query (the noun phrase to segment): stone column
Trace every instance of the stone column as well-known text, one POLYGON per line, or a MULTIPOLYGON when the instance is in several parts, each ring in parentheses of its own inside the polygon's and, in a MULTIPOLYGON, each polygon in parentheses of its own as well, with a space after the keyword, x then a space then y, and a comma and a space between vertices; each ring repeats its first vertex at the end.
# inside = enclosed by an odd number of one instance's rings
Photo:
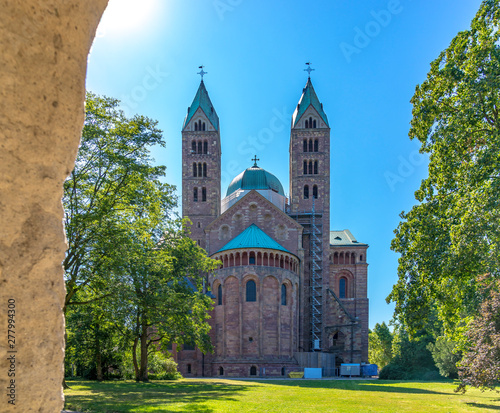
POLYGON ((63 224, 63 211, 61 202, 63 182, 73 168, 84 118, 84 99, 87 56, 97 26, 108 0, 26 0, 20 1, 0 0, 0 117, 0 320, 0 410, 12 412, 60 412, 63 406, 62 381, 63 377, 64 323, 62 311, 65 289, 61 264, 66 248, 63 224), (7 339, 7 314, 13 315, 15 342, 7 339), (7 405, 7 387, 11 387, 10 394, 15 405, 7 405), (9 368, 15 375, 8 377, 9 368))

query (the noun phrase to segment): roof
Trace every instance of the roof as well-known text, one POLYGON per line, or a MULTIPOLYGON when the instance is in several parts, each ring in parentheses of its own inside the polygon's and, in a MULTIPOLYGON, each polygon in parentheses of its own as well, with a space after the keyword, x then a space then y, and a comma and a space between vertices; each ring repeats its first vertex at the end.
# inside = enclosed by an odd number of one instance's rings
POLYGON ((216 253, 232 249, 261 248, 278 250, 290 253, 290 252, 264 232, 256 225, 252 224, 241 233, 230 241, 216 253))
POLYGON ((327 126, 329 127, 328 119, 318 98, 316 94, 310 78, 309 77, 306 86, 303 90, 302 95, 292 117, 292 127, 294 127, 298 121, 302 116, 311 104, 321 117, 327 126))
POLYGON ((335 231, 330 231, 330 245, 333 246, 368 246, 368 244, 361 243, 357 241, 350 231, 346 229, 347 230, 335 231))
POLYGON ((270 189, 284 196, 285 196, 282 184, 276 176, 261 168, 255 165, 249 168, 248 168, 233 179, 227 189, 226 196, 230 195, 239 189, 248 190, 254 189, 257 190, 265 190, 270 189))
POLYGON ((219 119, 213 106, 205 86, 203 80, 202 80, 195 96, 191 105, 188 109, 187 115, 184 121, 182 129, 184 129, 192 118, 198 109, 201 109, 211 123, 215 130, 219 130, 219 119))

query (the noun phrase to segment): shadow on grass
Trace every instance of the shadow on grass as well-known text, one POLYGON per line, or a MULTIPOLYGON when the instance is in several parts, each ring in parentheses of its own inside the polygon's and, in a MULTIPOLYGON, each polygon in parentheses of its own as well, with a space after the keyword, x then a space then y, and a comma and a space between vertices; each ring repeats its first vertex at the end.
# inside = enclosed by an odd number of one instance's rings
POLYGON ((467 402, 469 403, 464 403, 469 406, 483 409, 496 410, 500 410, 500 406, 494 405, 485 404, 481 403, 467 402))
POLYGON ((83 393, 73 395, 71 388, 65 397, 66 401, 66 409, 80 410, 101 413, 110 412, 117 413, 135 411, 142 406, 144 411, 159 413, 176 412, 213 412, 214 410, 204 404, 208 401, 214 399, 235 400, 233 396, 247 390, 247 386, 240 384, 230 384, 216 381, 207 383, 208 382, 194 380, 187 382, 170 381, 145 383, 127 382, 107 382, 101 383, 89 381, 75 381, 68 384, 74 387, 74 391, 83 393))
MULTIPOLYGON (((298 380, 291 380, 261 381, 257 380, 254 382, 295 387, 332 389, 343 390, 395 393, 414 394, 454 395, 454 393, 443 392, 412 387, 405 387, 395 386, 398 384, 404 384, 408 385, 412 383, 419 384, 430 383, 428 382, 400 381, 358 380, 306 380, 302 381, 298 380)), ((442 381, 443 384, 452 383, 451 379, 450 381, 442 381)))

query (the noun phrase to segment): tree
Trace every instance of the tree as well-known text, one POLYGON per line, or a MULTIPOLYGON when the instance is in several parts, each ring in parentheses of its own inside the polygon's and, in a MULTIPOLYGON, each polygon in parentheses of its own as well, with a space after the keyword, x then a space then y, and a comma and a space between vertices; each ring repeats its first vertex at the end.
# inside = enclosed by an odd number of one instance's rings
POLYGON ((454 379, 458 378, 458 372, 457 363, 461 360, 461 356, 456 351, 456 343, 445 336, 438 336, 435 343, 428 343, 427 348, 431 353, 436 366, 443 377, 449 377, 454 379))
POLYGON ((460 383, 456 391, 465 392, 467 386, 479 387, 483 390, 488 389, 494 390, 500 379, 500 279, 494 279, 493 281, 489 275, 479 277, 478 282, 481 294, 484 296, 478 316, 471 321, 466 330, 465 336, 466 342, 463 346, 464 355, 459 367, 459 375, 460 383))
POLYGON ((392 361, 392 343, 393 335, 384 321, 382 324, 377 323, 374 328, 375 329, 369 331, 369 349, 368 354, 370 363, 378 364, 377 365, 380 370, 392 361))
POLYGON ((165 146, 156 121, 137 115, 128 120, 118 108, 119 101, 106 97, 99 97, 91 93, 86 94, 86 116, 79 150, 74 169, 64 184, 63 202, 65 210, 65 225, 68 247, 63 265, 65 270, 66 294, 64 309, 71 305, 85 304, 112 294, 107 288, 112 282, 111 276, 118 274, 123 267, 122 261, 124 257, 116 247, 128 239, 127 219, 149 209, 166 214, 176 205, 172 187, 160 182, 159 178, 165 175, 165 166, 153 166, 148 147, 155 145, 165 146), (78 292, 86 288, 87 299, 82 302, 75 299, 78 292))
POLYGON ((387 300, 396 303, 395 316, 413 334, 425 324, 430 308, 435 305, 447 335, 452 337, 462 330, 456 328, 462 326, 478 311, 481 300, 475 279, 482 274, 490 274, 492 278, 500 275, 500 195, 500 121, 499 117, 500 83, 500 65, 499 30, 500 8, 498 0, 484 0, 469 29, 459 33, 432 64, 426 80, 418 86, 412 99, 413 115, 409 136, 422 142, 420 152, 429 154, 429 175, 416 193, 418 204, 407 213, 403 212, 391 248, 401 254, 398 269, 398 280, 387 300))

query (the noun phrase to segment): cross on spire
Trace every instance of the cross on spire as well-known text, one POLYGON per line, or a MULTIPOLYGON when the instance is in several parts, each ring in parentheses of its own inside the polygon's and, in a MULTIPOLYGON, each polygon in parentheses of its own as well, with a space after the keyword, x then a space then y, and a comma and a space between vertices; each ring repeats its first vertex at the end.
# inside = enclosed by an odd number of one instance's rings
POLYGON ((255 156, 252 160, 254 163, 254 167, 257 167, 257 161, 259 161, 261 160, 257 158, 256 155, 255 156))
POLYGON ((203 82, 203 76, 209 72, 206 72, 203 70, 204 66, 202 65, 198 67, 201 69, 200 72, 196 73, 200 75, 201 75, 201 79, 203 82))
POLYGON ((310 65, 311 65, 311 62, 306 62, 307 68, 303 70, 308 72, 308 76, 310 79, 310 76, 311 72, 315 70, 316 69, 312 69, 310 65))

